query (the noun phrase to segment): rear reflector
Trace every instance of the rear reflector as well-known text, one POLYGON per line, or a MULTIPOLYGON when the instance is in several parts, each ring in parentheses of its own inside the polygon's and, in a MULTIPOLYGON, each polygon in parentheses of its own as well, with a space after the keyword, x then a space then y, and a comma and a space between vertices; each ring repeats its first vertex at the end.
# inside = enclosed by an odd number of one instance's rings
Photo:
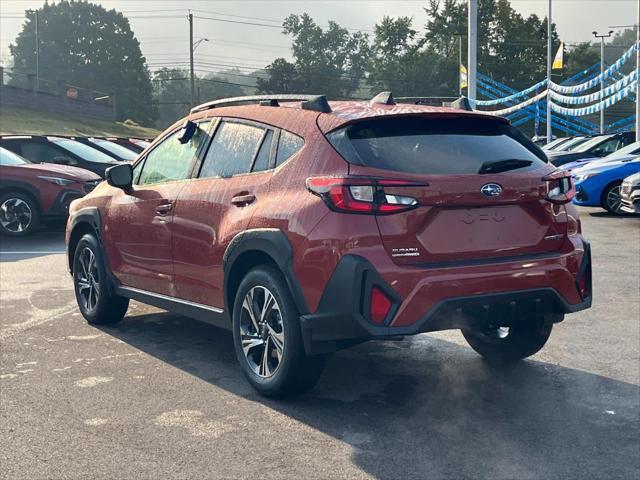
POLYGON ((426 186, 425 184, 420 184, 398 180, 351 177, 313 177, 306 180, 307 189, 312 193, 322 198, 331 210, 344 213, 385 215, 410 210, 419 206, 417 201, 414 197, 386 193, 384 187, 405 187, 426 186))
POLYGON ((373 323, 380 325, 384 324, 387 317, 392 306, 392 302, 381 289, 376 286, 373 286, 371 292, 370 318, 373 323))

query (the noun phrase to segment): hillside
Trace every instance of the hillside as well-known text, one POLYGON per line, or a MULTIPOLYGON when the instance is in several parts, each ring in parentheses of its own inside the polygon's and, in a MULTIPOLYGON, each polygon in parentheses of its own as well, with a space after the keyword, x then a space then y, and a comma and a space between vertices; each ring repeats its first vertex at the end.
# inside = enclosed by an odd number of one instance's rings
POLYGON ((111 136, 152 138, 161 133, 155 129, 115 122, 102 121, 76 117, 69 115, 23 109, 3 107, 0 111, 0 134, 82 135, 87 136, 111 136))

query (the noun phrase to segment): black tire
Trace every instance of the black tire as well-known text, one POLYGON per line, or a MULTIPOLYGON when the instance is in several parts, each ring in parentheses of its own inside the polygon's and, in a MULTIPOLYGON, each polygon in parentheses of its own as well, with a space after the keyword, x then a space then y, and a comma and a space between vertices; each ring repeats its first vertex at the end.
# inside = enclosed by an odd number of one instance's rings
POLYGON ((271 397, 282 397, 301 393, 310 389, 317 383, 324 367, 325 356, 309 356, 305 354, 297 309, 282 274, 274 268, 264 265, 251 270, 243 279, 236 294, 233 309, 233 337, 236 354, 244 374, 249 382, 260 394, 271 397), (256 324, 243 304, 250 291, 256 307, 256 321, 260 310, 266 310, 259 306, 261 291, 263 301, 267 295, 266 291, 275 298, 275 306, 264 315, 265 323, 257 322, 261 331, 254 328, 256 324), (247 355, 243 349, 243 337, 247 343, 253 341, 259 343, 248 348, 247 355), (276 330, 282 344, 282 349, 277 348, 276 335, 272 336, 269 331, 275 334, 276 330), (268 366, 263 370, 263 363, 268 366), (258 362, 266 358, 266 362, 258 362), (259 344, 262 338, 263 344, 259 344))
POLYGON ((0 194, 0 233, 8 236, 21 237, 31 234, 40 224, 40 215, 38 203, 30 194, 18 191, 11 191, 0 194))
POLYGON ((534 319, 509 328, 506 336, 500 337, 504 330, 494 329, 483 331, 463 329, 462 334, 470 346, 479 354, 492 363, 511 363, 533 355, 543 348, 550 336, 553 326, 552 324, 544 324, 543 319, 534 319))
POLYGON ((77 303, 84 318, 91 324, 110 324, 119 322, 125 316, 129 303, 129 299, 116 295, 110 285, 105 266, 103 253, 95 236, 86 233, 79 241, 74 253, 73 264, 73 275, 74 287, 77 303), (93 301, 87 303, 87 293, 93 301), (93 264, 89 261, 93 254, 93 264), (90 292, 96 292, 95 296, 90 292))
POLYGON ((611 214, 616 215, 622 215, 625 213, 621 210, 622 202, 621 204, 620 191, 622 181, 617 181, 607 186, 603 191, 601 198, 601 207, 606 210, 611 214), (617 202, 612 201, 615 198, 617 198, 617 202))

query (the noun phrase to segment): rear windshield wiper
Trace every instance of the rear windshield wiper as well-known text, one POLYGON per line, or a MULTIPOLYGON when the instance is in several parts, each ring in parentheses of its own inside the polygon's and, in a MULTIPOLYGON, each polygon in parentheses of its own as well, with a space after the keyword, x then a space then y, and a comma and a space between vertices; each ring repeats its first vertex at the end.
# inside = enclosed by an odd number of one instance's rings
POLYGON ((507 160, 492 161, 483 163, 478 173, 480 174, 497 173, 526 167, 531 165, 534 162, 529 160, 513 159, 505 159, 507 160))

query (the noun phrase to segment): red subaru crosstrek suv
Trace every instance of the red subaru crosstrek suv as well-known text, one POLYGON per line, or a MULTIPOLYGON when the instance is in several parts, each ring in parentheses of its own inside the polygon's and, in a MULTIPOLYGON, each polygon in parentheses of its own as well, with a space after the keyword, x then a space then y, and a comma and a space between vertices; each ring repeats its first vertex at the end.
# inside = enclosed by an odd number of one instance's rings
POLYGON ((75 167, 42 163, 32 163, 24 158, 0 146, 0 234, 11 236, 25 236, 36 230, 43 219, 64 219, 67 215, 69 204, 92 190, 101 180, 99 176, 90 171, 75 167))
POLYGON ((544 153, 504 119, 458 109, 396 103, 388 93, 367 102, 328 102, 324 96, 257 96, 214 101, 193 109, 189 117, 168 129, 132 164, 117 165, 107 171, 107 181, 81 200, 73 201, 67 229, 68 258, 80 311, 90 323, 103 324, 122 320, 131 298, 232 330, 238 360, 249 382, 262 394, 274 396, 302 391, 315 385, 328 353, 365 341, 447 329, 461 329, 470 346, 492 362, 509 362, 532 355, 543 347, 554 325, 570 313, 591 307, 591 255, 571 200, 575 192, 570 175, 549 165, 544 153))

